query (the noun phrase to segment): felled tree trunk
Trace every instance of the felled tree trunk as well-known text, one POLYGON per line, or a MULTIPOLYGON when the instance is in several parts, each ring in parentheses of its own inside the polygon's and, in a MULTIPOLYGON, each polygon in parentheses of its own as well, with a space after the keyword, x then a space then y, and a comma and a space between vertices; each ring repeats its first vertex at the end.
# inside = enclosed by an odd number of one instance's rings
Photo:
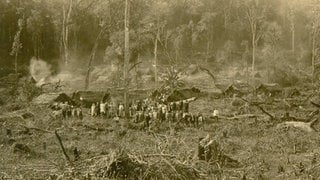
POLYGON ((277 127, 278 128, 294 127, 302 130, 306 132, 315 132, 315 129, 311 126, 315 125, 313 124, 319 120, 317 119, 313 120, 309 122, 295 121, 289 121, 278 124, 277 127))

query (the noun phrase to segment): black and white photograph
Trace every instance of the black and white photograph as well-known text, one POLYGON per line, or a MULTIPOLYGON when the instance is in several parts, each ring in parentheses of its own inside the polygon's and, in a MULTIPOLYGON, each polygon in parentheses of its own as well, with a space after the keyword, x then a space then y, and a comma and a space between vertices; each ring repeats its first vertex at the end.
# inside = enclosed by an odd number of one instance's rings
POLYGON ((25 179, 62 180, 66 179, 85 180, 106 179, 123 180, 313 180, 320 179, 320 0, 0 0, 0 180, 25 179))

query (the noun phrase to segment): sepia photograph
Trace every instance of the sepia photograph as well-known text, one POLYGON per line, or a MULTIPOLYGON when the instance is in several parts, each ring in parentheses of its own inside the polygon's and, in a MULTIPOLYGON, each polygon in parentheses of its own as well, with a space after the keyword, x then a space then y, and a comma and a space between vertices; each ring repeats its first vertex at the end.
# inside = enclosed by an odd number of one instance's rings
POLYGON ((101 179, 154 180, 313 180, 320 179, 320 0, 0 0, 0 180, 27 179, 62 180, 66 179, 89 180, 101 179))

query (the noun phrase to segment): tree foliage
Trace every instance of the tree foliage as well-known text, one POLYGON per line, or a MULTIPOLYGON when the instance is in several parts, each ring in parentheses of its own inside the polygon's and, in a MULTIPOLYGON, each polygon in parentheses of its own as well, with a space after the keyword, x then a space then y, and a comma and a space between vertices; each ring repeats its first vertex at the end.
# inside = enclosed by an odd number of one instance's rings
MULTIPOLYGON (((155 45, 157 41, 157 53, 158 65, 190 64, 202 62, 222 65, 239 64, 247 63, 257 66, 265 64, 270 60, 272 54, 277 55, 276 61, 282 61, 284 65, 299 61, 299 68, 308 68, 312 65, 316 67, 319 57, 319 12, 320 3, 315 0, 297 1, 273 0, 139 0, 130 1, 130 60, 131 66, 141 60, 146 61, 153 58, 155 45), (290 49, 295 53, 290 58, 284 57, 290 49), (248 42, 245 49, 241 42, 248 42)), ((123 62, 124 40, 124 1, 114 0, 53 0, 49 1, 41 0, 8 0, 0 2, 0 65, 6 65, 13 71, 14 56, 9 55, 19 51, 19 64, 27 65, 31 57, 41 58, 55 65, 59 64, 65 60, 66 46, 71 65, 82 66, 87 65, 98 35, 104 28, 104 35, 100 38, 97 48, 96 58, 94 58, 93 64, 117 64, 120 70, 123 62), (19 21, 23 21, 21 27, 17 25, 19 21), (68 34, 65 33, 67 27, 68 34), (63 40, 67 36, 67 40, 63 40)))

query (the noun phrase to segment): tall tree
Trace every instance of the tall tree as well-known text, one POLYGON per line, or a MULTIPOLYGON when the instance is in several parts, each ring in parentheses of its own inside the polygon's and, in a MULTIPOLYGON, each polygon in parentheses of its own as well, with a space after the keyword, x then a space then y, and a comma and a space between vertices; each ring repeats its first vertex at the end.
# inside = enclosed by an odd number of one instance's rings
POLYGON ((71 20, 71 15, 73 7, 74 1, 75 0, 68 0, 66 4, 64 1, 63 5, 62 18, 62 37, 61 37, 63 49, 63 55, 64 63, 67 65, 69 62, 69 31, 71 20))
POLYGON ((249 24, 251 36, 252 52, 252 73, 253 77, 255 73, 256 55, 256 51, 257 45, 259 41, 263 34, 264 29, 263 28, 263 24, 265 20, 266 16, 266 9, 265 5, 259 3, 259 0, 247 0, 244 2, 245 8, 244 6, 246 17, 246 18, 249 24))
POLYGON ((270 22, 272 23, 266 23, 266 30, 262 38, 264 39, 265 45, 262 51, 265 59, 265 63, 267 68, 267 79, 269 83, 270 81, 270 77, 271 67, 275 67, 277 63, 277 61, 275 60, 279 59, 279 43, 281 39, 282 33, 281 27, 275 22, 270 22))
POLYGON ((312 82, 314 82, 316 73, 316 67, 317 63, 316 62, 318 54, 318 46, 317 39, 319 35, 320 29, 320 5, 318 0, 311 0, 311 1, 308 7, 310 8, 309 16, 311 21, 311 35, 312 53, 311 59, 312 65, 312 82))
POLYGON ((10 54, 14 56, 14 68, 16 75, 18 72, 18 55, 22 46, 21 40, 20 40, 22 28, 23 26, 23 19, 19 19, 17 25, 18 23, 18 30, 15 35, 14 38, 13 44, 12 46, 12 50, 10 54))
POLYGON ((124 27, 125 37, 124 42, 125 40, 124 51, 124 96, 125 112, 126 118, 128 115, 129 110, 128 103, 128 81, 127 83, 128 78, 127 78, 129 62, 130 58, 129 35, 129 17, 130 7, 129 8, 130 2, 131 1, 127 0, 125 2, 125 12, 124 27))
POLYGON ((296 21, 295 23, 296 10, 294 5, 289 5, 289 7, 288 18, 290 23, 291 39, 291 48, 293 55, 295 52, 295 37, 296 21))

